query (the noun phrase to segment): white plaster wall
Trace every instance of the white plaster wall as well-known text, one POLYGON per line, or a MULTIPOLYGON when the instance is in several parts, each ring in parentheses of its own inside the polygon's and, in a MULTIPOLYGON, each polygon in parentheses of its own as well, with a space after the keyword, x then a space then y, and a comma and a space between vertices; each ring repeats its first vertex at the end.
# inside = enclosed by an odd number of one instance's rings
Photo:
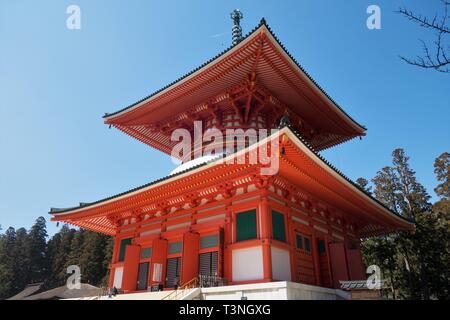
POLYGON ((332 289, 315 286, 289 282, 271 282, 267 283, 242 285, 225 286, 225 287, 202 288, 200 297, 204 300, 240 300, 242 296, 247 297, 248 300, 334 300, 341 299, 346 300, 350 299, 350 295, 346 292, 339 290, 332 289))
POLYGON ((279 281, 283 280, 290 281, 291 279, 291 268, 289 251, 277 248, 272 246, 271 249, 272 273, 272 278, 279 281))
MULTIPOLYGON (((291 282, 281 281, 283 282, 274 282, 254 284, 235 285, 220 287, 198 288, 186 290, 186 294, 180 296, 179 299, 188 300, 240 300, 243 296, 250 300, 335 300, 337 299, 348 300, 352 299, 350 293, 339 290, 291 282)), ((160 292, 147 292, 127 294, 120 294, 114 297, 102 296, 100 300, 161 300, 173 291, 162 291, 160 292)), ((88 298, 75 298, 78 299, 97 299, 97 297, 90 297, 88 298)))
POLYGON ((262 249, 263 248, 260 246, 242 249, 237 249, 233 250, 232 255, 232 275, 233 281, 239 281, 256 280, 263 279, 263 258, 262 249))
POLYGON ((116 267, 114 271, 114 277, 113 286, 114 286, 119 289, 122 287, 123 268, 124 267, 116 267))

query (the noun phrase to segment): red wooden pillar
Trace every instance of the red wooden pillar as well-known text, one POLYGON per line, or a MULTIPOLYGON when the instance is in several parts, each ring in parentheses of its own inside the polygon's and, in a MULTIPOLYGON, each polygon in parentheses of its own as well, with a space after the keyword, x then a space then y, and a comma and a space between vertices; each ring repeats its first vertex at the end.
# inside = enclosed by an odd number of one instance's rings
POLYGON ((120 241, 116 236, 114 239, 114 245, 112 257, 112 263, 114 263, 116 262, 118 258, 117 257, 119 253, 120 247, 120 241))
POLYGON ((126 249, 123 273, 122 288, 125 292, 134 291, 136 290, 137 282, 138 271, 140 258, 140 246, 136 245, 127 245, 126 249))
POLYGON ((188 232, 183 235, 183 239, 182 264, 182 268, 180 285, 184 284, 198 276, 199 266, 199 234, 190 232, 188 232))
POLYGON ((347 252, 347 260, 350 279, 351 280, 363 280, 366 278, 365 275, 364 265, 363 264, 359 246, 357 248, 353 249, 348 249, 347 252))
POLYGON ((164 283, 166 268, 167 255, 168 241, 164 239, 155 239, 152 243, 152 267, 150 271, 150 277, 151 285, 162 284, 164 283))
POLYGON ((261 198, 261 202, 260 209, 261 209, 260 216, 262 221, 260 221, 262 233, 261 236, 263 252, 263 264, 264 268, 263 275, 265 281, 272 281, 272 272, 271 249, 271 218, 268 206, 267 196, 265 192, 264 192, 261 198))
POLYGON ((286 236, 287 242, 289 245, 290 264, 291 266, 291 281, 298 282, 299 282, 297 269, 296 256, 296 243, 294 227, 292 221, 292 210, 290 207, 286 215, 286 230, 287 234, 286 236))
POLYGON ((326 236, 324 238, 326 257, 328 266, 328 270, 330 286, 332 286, 334 282, 332 271, 332 267, 330 257, 329 243, 330 244, 329 238, 330 237, 326 236))
POLYGON ((228 247, 233 243, 232 224, 234 224, 232 212, 231 204, 227 204, 226 211, 226 220, 224 228, 224 233, 223 246, 224 250, 223 254, 224 258, 223 262, 224 268, 223 273, 223 277, 229 281, 232 281, 232 254, 231 249, 228 247))
POLYGON ((321 286, 321 277, 320 262, 318 250, 318 239, 317 239, 315 231, 313 231, 312 236, 312 248, 313 262, 314 268, 315 282, 317 286, 321 286))
POLYGON ((334 288, 340 288, 340 284, 339 281, 344 281, 349 280, 347 265, 346 252, 344 244, 345 243, 339 242, 337 243, 331 243, 329 246, 330 256, 329 256, 331 263, 332 272, 333 278, 333 284, 334 288))

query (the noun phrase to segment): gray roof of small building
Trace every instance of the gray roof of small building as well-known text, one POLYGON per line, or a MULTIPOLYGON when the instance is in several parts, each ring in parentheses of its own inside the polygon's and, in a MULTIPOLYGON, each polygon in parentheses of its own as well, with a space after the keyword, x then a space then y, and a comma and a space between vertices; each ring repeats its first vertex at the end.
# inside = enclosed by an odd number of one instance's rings
MULTIPOLYGON (((352 280, 350 281, 339 281, 341 286, 341 289, 346 290, 367 290, 369 289, 367 285, 367 280, 352 280)), ((383 280, 378 280, 380 285, 380 288, 384 288, 385 286, 385 281, 383 280)))

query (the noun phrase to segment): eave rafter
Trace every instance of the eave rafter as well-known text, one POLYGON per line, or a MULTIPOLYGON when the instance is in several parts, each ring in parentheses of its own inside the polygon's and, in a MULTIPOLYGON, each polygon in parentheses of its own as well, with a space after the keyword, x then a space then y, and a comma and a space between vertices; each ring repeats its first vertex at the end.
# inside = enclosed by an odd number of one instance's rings
MULTIPOLYGON (((378 216, 372 215, 363 210, 348 199, 338 193, 333 189, 321 183, 317 177, 317 173, 313 175, 301 168, 296 165, 293 161, 289 160, 287 156, 284 156, 279 160, 284 163, 296 171, 299 175, 312 182, 318 187, 322 190, 320 194, 330 194, 337 198, 340 203, 344 203, 348 209, 350 207, 352 212, 357 212, 362 213, 367 221, 372 221, 381 226, 385 228, 389 228, 387 223, 382 219, 378 216)), ((301 151, 289 141, 285 144, 297 150, 298 154, 301 154, 301 151)), ((317 167, 322 174, 326 174, 322 168, 317 167)), ((303 158, 303 162, 307 161, 307 158, 303 158)))
MULTIPOLYGON (((218 191, 223 183, 219 181, 228 181, 228 186, 242 180, 243 176, 250 176, 257 169, 253 166, 247 165, 233 166, 232 170, 223 171, 223 165, 208 173, 204 178, 198 180, 198 176, 189 176, 185 179, 181 179, 147 192, 145 191, 141 193, 103 205, 77 213, 71 214, 70 217, 64 215, 58 216, 57 214, 53 220, 88 225, 95 227, 93 223, 88 221, 98 218, 106 217, 112 227, 117 227, 121 220, 134 217, 139 219, 148 212, 143 212, 141 208, 148 207, 153 205, 155 209, 148 214, 153 215, 157 212, 162 216, 169 214, 172 207, 181 208, 187 202, 191 205, 198 204, 203 190, 210 189, 216 186, 218 191), (215 172, 220 171, 221 173, 215 172)), ((223 194, 222 188, 217 194, 223 194)))
POLYGON ((363 224, 363 220, 359 217, 349 216, 342 211, 337 209, 336 207, 312 195, 288 180, 288 179, 278 175, 272 180, 272 184, 282 190, 283 190, 283 198, 290 202, 295 204, 308 211, 310 211, 327 220, 334 222, 337 220, 341 221, 341 226, 346 227, 353 224, 354 230, 356 230, 358 226, 363 224))

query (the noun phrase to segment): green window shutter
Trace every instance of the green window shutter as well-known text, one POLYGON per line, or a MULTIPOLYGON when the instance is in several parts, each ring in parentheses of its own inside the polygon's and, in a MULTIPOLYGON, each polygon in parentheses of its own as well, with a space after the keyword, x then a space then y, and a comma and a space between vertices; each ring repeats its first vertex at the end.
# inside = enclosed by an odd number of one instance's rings
POLYGON ((275 211, 272 211, 272 229, 273 239, 284 242, 286 241, 285 226, 284 215, 275 211))
POLYGON ((181 280, 180 278, 181 270, 181 266, 182 260, 181 262, 181 257, 177 257, 175 258, 171 258, 167 259, 166 283, 166 287, 174 287, 174 285, 179 285, 181 280))
POLYGON ((310 239, 308 237, 304 237, 304 241, 305 249, 307 252, 310 252, 311 248, 310 247, 310 239))
POLYGON ((249 240, 250 239, 257 239, 256 222, 256 210, 251 210, 244 212, 238 213, 236 216, 236 235, 237 241, 249 240))
POLYGON ((179 242, 169 243, 169 248, 168 253, 171 254, 177 253, 181 253, 182 249, 182 243, 181 241, 179 242))
POLYGON ((142 248, 141 251, 141 259, 151 258, 149 257, 151 257, 152 249, 152 248, 148 247, 150 248, 142 248))
POLYGON ((325 244, 323 240, 319 239, 318 242, 318 253, 321 254, 325 253, 325 244))
POLYGON ((218 236, 216 233, 215 235, 205 236, 206 237, 201 237, 200 242, 200 248, 208 248, 217 247, 219 243, 218 240, 218 236))
POLYGON ((302 243, 302 236, 298 234, 296 234, 296 245, 297 249, 301 249, 303 248, 302 243))
POLYGON ((202 253, 204 254, 199 254, 199 275, 201 275, 212 276, 217 275, 218 267, 218 251, 212 251, 214 252, 202 253))
POLYGON ((118 262, 119 261, 120 262, 124 261, 125 257, 126 246, 131 244, 131 242, 132 238, 124 238, 126 239, 122 239, 120 243, 119 258, 118 262))

